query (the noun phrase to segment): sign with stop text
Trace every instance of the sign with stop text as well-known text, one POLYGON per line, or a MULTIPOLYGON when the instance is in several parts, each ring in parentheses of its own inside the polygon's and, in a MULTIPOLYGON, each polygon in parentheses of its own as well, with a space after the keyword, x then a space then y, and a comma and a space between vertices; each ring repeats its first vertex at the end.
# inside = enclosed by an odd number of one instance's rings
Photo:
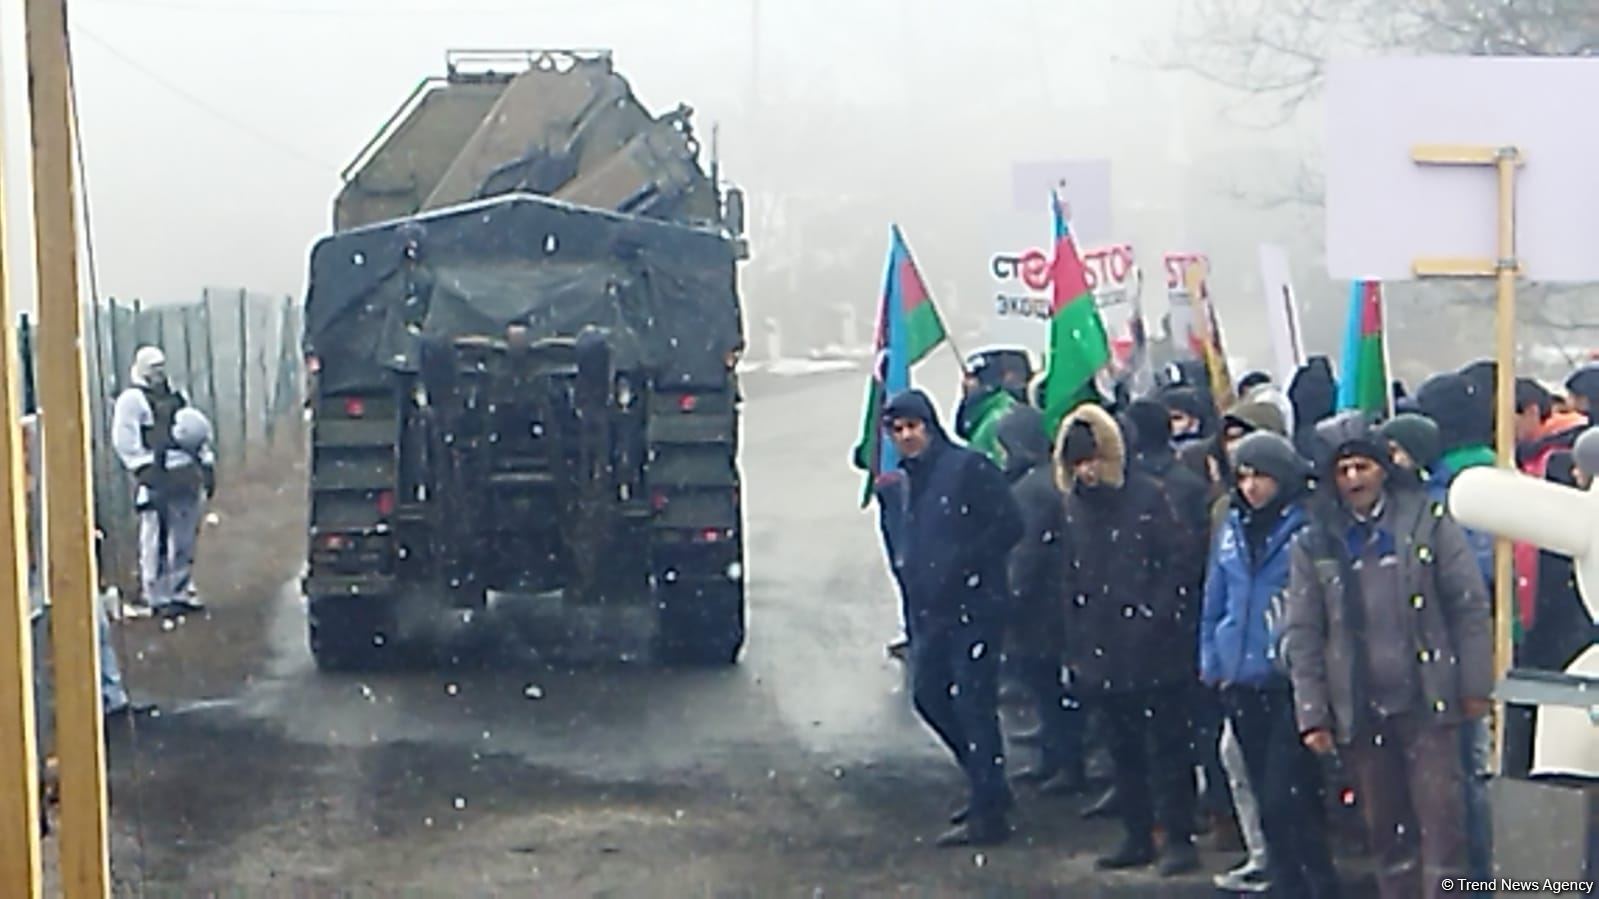
MULTIPOLYGON (((1014 344, 1041 352, 1046 340, 1052 305, 1051 254, 1036 248, 1018 252, 1000 252, 990 256, 989 273, 995 284, 991 314, 995 322, 989 333, 1000 342, 1012 339, 1014 344)), ((1137 300, 1142 281, 1132 244, 1122 243, 1086 249, 1083 253, 1086 279, 1113 345, 1118 364, 1130 361, 1136 346, 1134 322, 1141 324, 1137 300)))
POLYGON ((1169 310, 1168 335, 1173 352, 1180 358, 1205 359, 1205 335, 1200 324, 1196 301, 1188 287, 1189 269, 1197 267, 1203 272, 1209 272, 1209 260, 1205 254, 1191 251, 1174 251, 1163 254, 1163 267, 1165 274, 1169 310))

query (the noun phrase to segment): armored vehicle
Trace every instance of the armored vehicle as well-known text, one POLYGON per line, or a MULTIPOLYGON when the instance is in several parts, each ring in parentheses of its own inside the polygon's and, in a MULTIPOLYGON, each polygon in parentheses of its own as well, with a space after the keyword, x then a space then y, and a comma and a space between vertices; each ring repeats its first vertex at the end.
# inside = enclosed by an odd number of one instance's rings
POLYGON ((304 580, 311 651, 323 669, 359 669, 410 657, 438 633, 428 623, 482 607, 504 595, 531 597, 572 626, 587 613, 618 612, 646 622, 657 659, 671 663, 733 664, 745 640, 745 601, 736 365, 744 346, 736 267, 745 257, 742 194, 702 170, 688 107, 652 117, 603 52, 450 53, 445 77, 425 80, 347 170, 334 209, 334 231, 312 249, 303 338, 311 386, 309 559, 304 580))

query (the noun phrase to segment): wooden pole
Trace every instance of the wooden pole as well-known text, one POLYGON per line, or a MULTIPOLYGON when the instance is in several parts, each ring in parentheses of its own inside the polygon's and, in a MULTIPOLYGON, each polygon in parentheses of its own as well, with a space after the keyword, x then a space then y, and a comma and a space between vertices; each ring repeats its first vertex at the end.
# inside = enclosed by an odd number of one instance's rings
POLYGON ((77 267, 78 236, 76 229, 66 1, 62 0, 25 0, 33 155, 33 179, 39 316, 38 375, 44 456, 48 580, 61 788, 60 877, 66 899, 109 896, 106 790, 97 626, 85 378, 82 345, 83 325, 77 267))
MULTIPOLYGON (((1514 205, 1516 169, 1521 158, 1515 148, 1503 148, 1496 152, 1498 235, 1496 245, 1495 275, 1497 284, 1496 311, 1496 453, 1498 467, 1515 471, 1514 390, 1516 371, 1515 337, 1516 281, 1519 266, 1516 254, 1514 205)), ((1504 677, 1513 664, 1513 622, 1516 609, 1512 543, 1501 537, 1495 542, 1494 561, 1494 634, 1496 682, 1504 677)), ((1506 708, 1502 701, 1495 709, 1495 770, 1503 770, 1504 739, 1506 708)))
MULTIPOLYGON (((6 213, 3 164, 0 164, 0 510, 0 544, 9 547, 11 562, 0 566, 0 594, 9 605, 0 615, 0 895, 37 899, 41 894, 38 763, 28 573, 27 491, 24 484, 17 369, 24 364, 17 338, 5 267, 6 213)), ((4 146, 4 113, 0 107, 0 146, 4 146)))
MULTIPOLYGON (((1515 176, 1523 157, 1515 146, 1422 145, 1412 148, 1412 160, 1424 165, 1492 167, 1496 172, 1497 202, 1496 259, 1429 258, 1416 260, 1412 270, 1421 277, 1494 277, 1497 289, 1495 354, 1496 358, 1496 460, 1499 467, 1515 470, 1514 419, 1516 277, 1520 272, 1515 243, 1515 176)), ((1495 682, 1501 681, 1513 664, 1513 626, 1516 604, 1511 542, 1503 538, 1495 541, 1493 625, 1495 682)), ((1496 707, 1494 732, 1495 770, 1503 771, 1506 707, 1501 701, 1496 707)))

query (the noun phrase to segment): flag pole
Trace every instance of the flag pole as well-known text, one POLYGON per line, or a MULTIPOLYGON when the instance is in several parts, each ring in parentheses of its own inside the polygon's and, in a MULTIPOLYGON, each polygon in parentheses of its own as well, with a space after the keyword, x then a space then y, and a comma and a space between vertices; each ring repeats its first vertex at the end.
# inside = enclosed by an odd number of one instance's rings
MULTIPOLYGON (((963 372, 966 368, 965 357, 959 348, 955 335, 932 293, 930 285, 927 289, 927 300, 933 307, 943 325, 944 340, 956 356, 957 363, 963 372)), ((912 265, 920 272, 920 267, 916 265, 914 256, 904 235, 897 222, 892 222, 891 227, 891 239, 898 241, 904 247, 907 258, 912 259, 912 265)))
POLYGON ((1385 406, 1386 418, 1391 419, 1396 413, 1396 404, 1393 387, 1396 378, 1391 359, 1391 345, 1386 303, 1386 292, 1379 281, 1375 281, 1378 293, 1378 307, 1382 348, 1385 406))

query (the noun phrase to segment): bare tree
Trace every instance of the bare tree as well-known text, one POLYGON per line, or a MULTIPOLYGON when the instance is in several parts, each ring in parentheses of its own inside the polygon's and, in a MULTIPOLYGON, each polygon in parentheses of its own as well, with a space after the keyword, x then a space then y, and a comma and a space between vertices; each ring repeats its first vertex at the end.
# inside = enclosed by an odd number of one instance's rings
POLYGON ((1391 51, 1477 55, 1578 56, 1599 55, 1599 7, 1581 0, 1358 0, 1330 3, 1315 0, 1189 0, 1182 16, 1181 52, 1166 61, 1235 91, 1266 117, 1264 125, 1282 124, 1321 89, 1329 57, 1337 53, 1391 51))
MULTIPOLYGON (((1316 0, 1187 0, 1180 19, 1179 53, 1164 60, 1167 67, 1189 71, 1236 94, 1229 118, 1246 125, 1270 129, 1286 124, 1321 93, 1331 56, 1389 52, 1514 56, 1599 56, 1599 4, 1580 0, 1349 0, 1333 3, 1316 0)), ((1518 320, 1561 346, 1599 328, 1593 288, 1529 285, 1518 305, 1518 320)), ((1307 159, 1290 178, 1273 186, 1235 185, 1228 191, 1233 197, 1267 209, 1297 206, 1316 209, 1323 205, 1324 185, 1319 160, 1307 159)), ((1465 284, 1423 286, 1417 296, 1450 318, 1487 309, 1491 303, 1486 294, 1465 284)))

